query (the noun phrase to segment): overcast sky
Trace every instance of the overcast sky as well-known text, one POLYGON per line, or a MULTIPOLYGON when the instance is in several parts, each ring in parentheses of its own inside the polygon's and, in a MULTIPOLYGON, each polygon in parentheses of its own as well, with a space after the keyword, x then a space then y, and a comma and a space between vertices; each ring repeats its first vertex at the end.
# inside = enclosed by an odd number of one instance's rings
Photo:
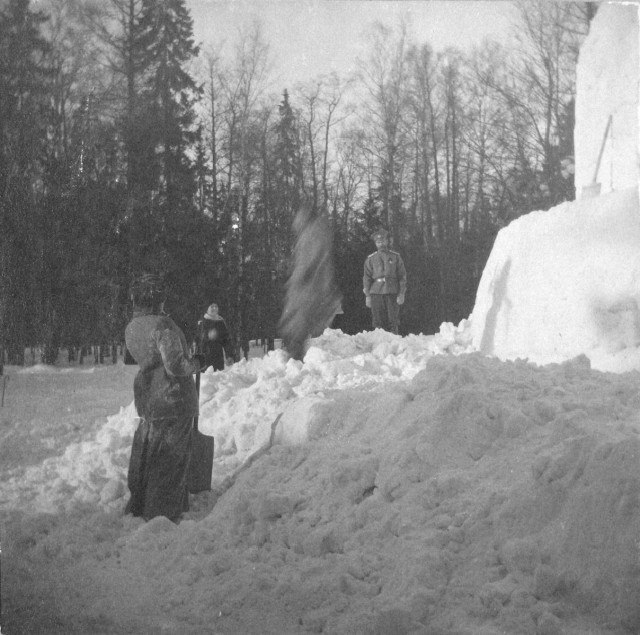
POLYGON ((448 0, 186 0, 193 18, 196 42, 219 47, 222 42, 234 43, 239 27, 250 25, 256 18, 260 20, 276 63, 276 70, 280 83, 290 86, 297 81, 305 81, 319 74, 335 71, 342 75, 352 70, 357 56, 365 57, 366 46, 363 34, 371 23, 378 21, 395 27, 401 17, 406 16, 414 41, 429 42, 437 51, 451 44, 466 49, 471 45, 480 43, 485 36, 503 40, 510 28, 513 11, 511 3, 506 1, 448 0))

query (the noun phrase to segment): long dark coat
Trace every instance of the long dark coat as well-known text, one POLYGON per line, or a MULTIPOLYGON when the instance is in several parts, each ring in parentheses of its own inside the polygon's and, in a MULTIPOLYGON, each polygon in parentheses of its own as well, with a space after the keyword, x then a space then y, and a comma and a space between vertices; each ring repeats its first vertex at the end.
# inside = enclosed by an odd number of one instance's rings
POLYGON ((231 342, 229 333, 225 320, 221 318, 214 320, 207 318, 202 319, 199 324, 199 343, 201 352, 205 355, 205 368, 212 366, 214 370, 223 370, 225 366, 225 351, 228 357, 233 357, 231 349, 231 342))
POLYGON ((187 478, 191 448, 192 422, 198 411, 198 398, 192 374, 199 370, 199 364, 190 358, 186 340, 181 330, 168 316, 137 312, 126 328, 125 339, 127 348, 140 367, 134 382, 134 403, 141 421, 134 435, 127 482, 132 495, 126 511, 148 519, 161 515, 176 521, 182 512, 188 510, 188 497, 187 478))

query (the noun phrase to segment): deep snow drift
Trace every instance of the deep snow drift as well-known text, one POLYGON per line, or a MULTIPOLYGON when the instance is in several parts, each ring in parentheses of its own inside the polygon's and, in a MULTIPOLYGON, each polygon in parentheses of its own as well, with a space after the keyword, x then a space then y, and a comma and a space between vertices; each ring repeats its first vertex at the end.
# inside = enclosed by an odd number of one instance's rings
POLYGON ((500 233, 482 278, 473 315, 457 327, 445 323, 437 335, 400 337, 380 331, 349 336, 330 329, 313 341, 303 363, 290 360, 281 349, 202 378, 200 428, 216 437, 215 491, 192 497, 192 509, 178 526, 160 517, 148 523, 121 515, 127 498, 126 469, 136 418, 131 401, 134 367, 10 369, 5 406, 0 412, 0 503, 2 507, 2 631, 9 635, 21 633, 364 633, 596 635, 640 632, 640 369, 638 353, 638 203, 635 189, 522 217, 500 233))

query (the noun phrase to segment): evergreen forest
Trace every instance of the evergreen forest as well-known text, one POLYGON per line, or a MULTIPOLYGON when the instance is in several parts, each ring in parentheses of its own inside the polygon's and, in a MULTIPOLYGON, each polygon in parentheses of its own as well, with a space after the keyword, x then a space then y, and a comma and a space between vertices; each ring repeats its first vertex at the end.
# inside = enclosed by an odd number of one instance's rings
POLYGON ((42 347, 44 363, 54 363, 61 348, 78 353, 90 346, 119 347, 131 315, 130 284, 141 271, 161 271, 171 291, 166 309, 190 339, 207 305, 216 301, 230 328, 238 352, 247 340, 259 338, 274 342, 295 246, 294 219, 300 209, 325 220, 330 231, 336 283, 342 296, 343 330, 353 334, 371 327, 362 290, 363 261, 375 248, 369 236, 380 225, 387 228, 408 272, 408 291, 401 319, 401 333, 434 333, 442 322, 457 323, 471 313, 480 276, 498 231, 517 216, 574 198, 573 159, 575 72, 579 47, 587 32, 594 4, 583 2, 521 2, 510 48, 489 40, 469 51, 452 48, 436 52, 404 23, 369 26, 365 54, 349 73, 312 77, 291 87, 274 85, 270 46, 258 22, 235 33, 230 53, 194 41, 192 17, 184 0, 2 0, 0 10, 0 361, 24 364, 25 347, 42 347))

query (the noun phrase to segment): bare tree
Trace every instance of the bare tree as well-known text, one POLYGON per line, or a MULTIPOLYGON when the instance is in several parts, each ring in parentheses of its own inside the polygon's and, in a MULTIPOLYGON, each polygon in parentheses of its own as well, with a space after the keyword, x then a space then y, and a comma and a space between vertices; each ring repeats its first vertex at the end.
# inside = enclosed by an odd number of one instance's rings
POLYGON ((533 203, 540 206, 554 204, 568 197, 567 184, 561 180, 560 162, 564 157, 560 156, 560 142, 566 122, 572 119, 569 115, 572 108, 575 91, 575 69, 579 44, 587 32, 588 16, 577 11, 573 3, 563 3, 544 0, 537 3, 520 1, 518 5, 520 18, 517 29, 519 48, 516 55, 512 55, 507 67, 511 78, 508 83, 494 86, 502 96, 512 113, 514 130, 518 129, 518 151, 533 171, 541 175, 539 182, 539 195, 533 203))
POLYGON ((344 130, 336 143, 336 169, 334 173, 334 195, 331 207, 334 230, 345 237, 353 225, 353 214, 361 202, 363 197, 359 195, 366 178, 366 174, 371 172, 366 167, 363 155, 363 144, 361 138, 362 134, 352 130, 344 130))
POLYGON ((300 114, 306 134, 305 139, 310 155, 309 167, 311 174, 313 207, 327 213, 329 208, 329 185, 328 181, 331 147, 331 133, 332 129, 344 122, 350 113, 337 114, 343 95, 344 87, 338 76, 334 73, 328 76, 322 76, 306 84, 297 86, 296 94, 297 100, 301 102, 300 114))
POLYGON ((398 218, 402 193, 402 181, 401 174, 404 163, 404 152, 408 144, 405 125, 408 104, 407 97, 408 71, 407 57, 408 39, 406 23, 401 22, 395 31, 380 24, 375 24, 370 41, 370 54, 366 63, 361 64, 361 79, 368 97, 364 103, 363 127, 371 136, 371 150, 377 158, 378 166, 378 184, 381 190, 383 220, 391 229, 395 239, 398 239, 398 218))
POLYGON ((233 261, 228 270, 234 274, 228 285, 230 313, 236 326, 235 335, 240 339, 245 339, 248 323, 248 307, 246 299, 250 296, 250 282, 247 270, 247 262, 250 257, 248 245, 251 216, 255 207, 251 197, 253 180, 259 177, 258 167, 261 158, 260 141, 263 128, 261 122, 260 105, 268 84, 271 61, 268 45, 264 39, 260 22, 254 22, 249 30, 240 30, 231 63, 219 73, 221 104, 219 115, 222 125, 219 156, 222 162, 226 162, 227 181, 224 201, 221 214, 229 217, 231 233, 227 240, 227 257, 233 261))
POLYGON ((439 239, 443 238, 442 227, 439 151, 443 133, 440 122, 440 105, 435 91, 436 75, 436 66, 435 57, 431 48, 425 44, 418 48, 414 46, 410 51, 411 83, 410 100, 414 124, 415 146, 415 175, 416 183, 414 187, 416 197, 416 208, 420 210, 420 223, 425 237, 427 249, 434 248, 434 227, 439 233, 439 239))
POLYGON ((447 49, 443 54, 441 60, 441 70, 444 94, 445 116, 445 133, 444 137, 446 170, 445 174, 447 187, 445 228, 446 232, 446 239, 454 242, 458 240, 460 232, 459 211, 459 178, 462 129, 464 124, 462 120, 464 116, 463 112, 461 83, 460 78, 462 61, 460 53, 454 49, 447 49))

